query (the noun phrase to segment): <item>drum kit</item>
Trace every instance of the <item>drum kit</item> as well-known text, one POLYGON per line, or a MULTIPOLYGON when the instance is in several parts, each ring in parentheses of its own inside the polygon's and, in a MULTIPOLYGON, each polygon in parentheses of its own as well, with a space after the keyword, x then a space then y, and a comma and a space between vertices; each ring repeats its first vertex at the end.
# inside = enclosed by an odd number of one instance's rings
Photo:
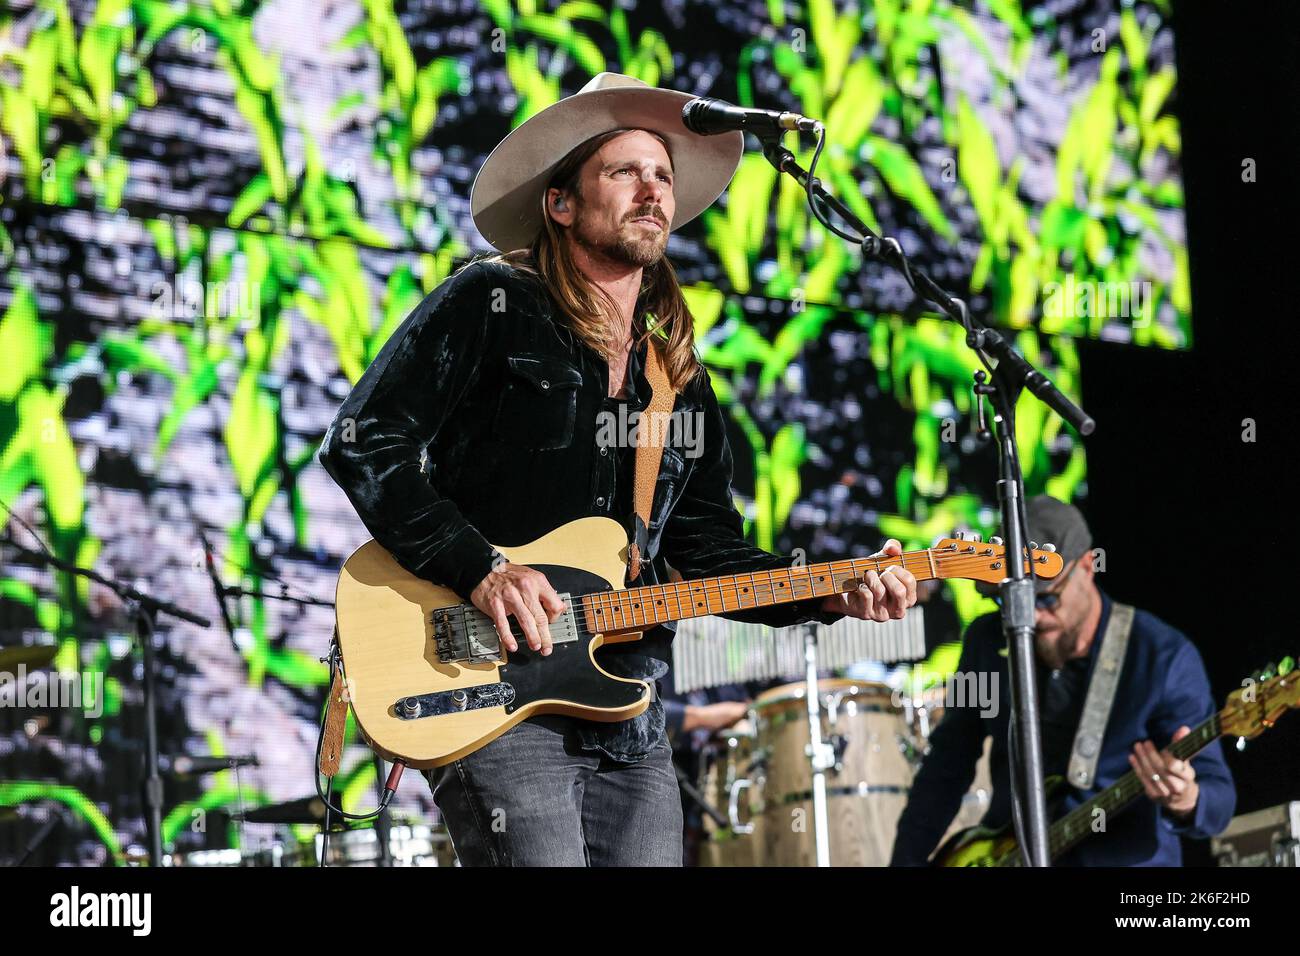
MULTIPOLYGON (((708 866, 811 866, 819 864, 837 866, 885 866, 889 863, 897 822, 906 804, 911 782, 927 750, 930 732, 943 715, 943 688, 904 699, 886 683, 826 677, 817 681, 815 706, 810 707, 806 680, 773 688, 756 697, 748 718, 715 737, 703 754, 699 791, 716 806, 725 809, 726 826, 705 815, 706 837, 699 862, 708 866), (816 712, 816 724, 810 724, 810 712, 816 712)), ((977 823, 987 809, 991 794, 987 747, 974 781, 949 832, 977 823)))
POLYGON ((388 831, 388 856, 384 859, 379 829, 370 827, 330 833, 327 851, 321 833, 302 839, 287 832, 254 849, 211 849, 172 854, 163 858, 165 865, 184 867, 313 867, 321 865, 322 851, 328 854, 324 865, 332 867, 430 867, 455 865, 455 856, 444 828, 412 823, 389 826, 388 831))
POLYGON ((314 796, 250 809, 241 815, 245 823, 274 825, 277 829, 271 839, 253 849, 208 849, 174 854, 164 858, 165 865, 188 867, 313 867, 322 865, 334 867, 404 867, 455 866, 455 855, 446 829, 415 822, 396 823, 385 821, 379 826, 331 831, 327 842, 319 831, 304 838, 298 834, 302 826, 319 826, 324 820, 324 803, 314 796))

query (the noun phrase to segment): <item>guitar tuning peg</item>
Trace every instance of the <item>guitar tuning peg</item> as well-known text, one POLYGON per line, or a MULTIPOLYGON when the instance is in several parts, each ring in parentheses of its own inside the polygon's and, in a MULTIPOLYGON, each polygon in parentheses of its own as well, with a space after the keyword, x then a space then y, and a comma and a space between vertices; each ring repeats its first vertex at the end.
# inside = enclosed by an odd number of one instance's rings
POLYGON ((998 536, 990 536, 989 543, 996 546, 1001 546, 1003 543, 1003 539, 998 536))
POLYGON ((1032 551, 1040 549, 1038 543, 1031 540, 1028 543, 1028 549, 1032 551))
POLYGON ((1236 748, 1238 752, 1242 752, 1245 750, 1247 742, 1247 738, 1243 737, 1238 737, 1236 741, 1236 748))
POLYGON ((1048 553, 1055 553, 1057 549, 1053 543, 1046 543, 1042 545, 1041 551, 1042 550, 1048 553))
POLYGON ((1295 660, 1290 656, 1286 656, 1279 662, 1278 671, 1279 675, 1284 676, 1292 672, 1295 668, 1295 660))
POLYGON ((970 540, 977 543, 982 543, 982 533, 971 533, 970 540))

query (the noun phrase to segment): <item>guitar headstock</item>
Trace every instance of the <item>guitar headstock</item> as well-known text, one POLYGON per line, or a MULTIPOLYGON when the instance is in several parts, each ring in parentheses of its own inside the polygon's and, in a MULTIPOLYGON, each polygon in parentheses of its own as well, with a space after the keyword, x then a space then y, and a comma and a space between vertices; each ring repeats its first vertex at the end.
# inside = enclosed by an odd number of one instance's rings
MULTIPOLYGON (((936 577, 944 579, 953 578, 976 580, 998 585, 1007 576, 1005 547, 995 538, 988 543, 960 538, 943 538, 930 549, 934 556, 936 577)), ((1064 562, 1052 545, 1029 550, 1025 563, 1025 574, 1038 578, 1052 579, 1061 572, 1064 562)))
POLYGON ((1224 735, 1246 738, 1253 738, 1274 725, 1288 709, 1300 708, 1300 673, 1296 672, 1293 658, 1287 657, 1276 667, 1271 666, 1243 683, 1243 687, 1230 694, 1225 708, 1220 714, 1221 729, 1224 735))

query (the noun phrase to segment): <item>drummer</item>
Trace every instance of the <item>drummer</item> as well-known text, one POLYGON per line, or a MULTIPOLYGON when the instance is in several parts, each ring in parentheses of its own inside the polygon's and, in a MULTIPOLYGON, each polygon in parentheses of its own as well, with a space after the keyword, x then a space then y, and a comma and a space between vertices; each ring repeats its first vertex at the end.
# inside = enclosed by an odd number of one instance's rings
MULTIPOLYGON (((746 685, 731 684, 679 693, 672 689, 672 671, 660 680, 661 698, 664 709, 667 734, 673 749, 673 760, 679 771, 679 778, 698 784, 701 779, 702 759, 704 752, 716 735, 735 726, 745 718, 753 696, 768 685, 753 685, 754 691, 746 685)), ((683 866, 698 866, 700 845, 705 835, 703 811, 697 803, 682 789, 683 822, 683 866)))

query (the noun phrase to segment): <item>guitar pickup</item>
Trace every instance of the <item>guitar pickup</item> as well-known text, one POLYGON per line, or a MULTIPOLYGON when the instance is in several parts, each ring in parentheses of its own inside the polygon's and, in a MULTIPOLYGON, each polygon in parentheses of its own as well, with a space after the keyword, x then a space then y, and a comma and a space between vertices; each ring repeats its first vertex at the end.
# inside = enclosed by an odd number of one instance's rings
MULTIPOLYGON (((473 606, 464 604, 435 609, 430 616, 436 653, 441 663, 482 663, 502 660, 500 637, 491 618, 473 606)), ((557 644, 578 641, 579 635, 570 593, 564 593, 559 595, 569 606, 562 617, 550 625, 553 643, 557 644)), ((521 631, 514 634, 522 646, 524 642, 521 631)))

